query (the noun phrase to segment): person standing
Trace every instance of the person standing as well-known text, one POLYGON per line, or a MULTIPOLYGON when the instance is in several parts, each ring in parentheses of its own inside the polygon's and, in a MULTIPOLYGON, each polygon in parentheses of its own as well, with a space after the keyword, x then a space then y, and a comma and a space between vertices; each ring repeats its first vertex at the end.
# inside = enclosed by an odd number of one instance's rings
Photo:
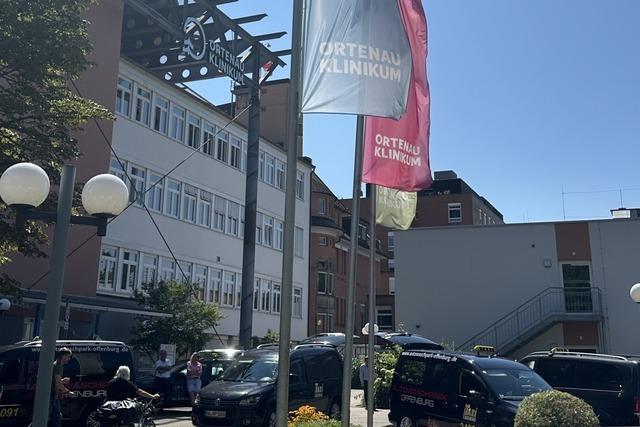
POLYGON ((368 382, 369 374, 368 357, 365 356, 364 360, 364 364, 361 365, 359 369, 359 377, 362 388, 363 386, 364 394, 365 408, 369 406, 367 401, 368 397, 368 390, 369 380, 368 382))
POLYGON ((203 369, 198 353, 193 352, 191 358, 187 363, 187 370, 186 381, 187 389, 189 393, 191 401, 192 406, 194 405, 195 399, 200 390, 202 386, 201 378, 203 369))
POLYGON ((171 400, 171 379, 170 370, 172 366, 172 362, 168 359, 166 350, 161 349, 159 353, 159 358, 155 364, 155 390, 162 395, 165 406, 171 400))
POLYGON ((69 378, 63 378, 63 371, 64 367, 69 361, 72 355, 72 351, 65 347, 62 347, 57 353, 56 359, 53 364, 52 391, 51 389, 49 418, 48 427, 60 427, 62 418, 60 401, 65 396, 77 397, 76 392, 71 392, 67 387, 70 380, 69 378))

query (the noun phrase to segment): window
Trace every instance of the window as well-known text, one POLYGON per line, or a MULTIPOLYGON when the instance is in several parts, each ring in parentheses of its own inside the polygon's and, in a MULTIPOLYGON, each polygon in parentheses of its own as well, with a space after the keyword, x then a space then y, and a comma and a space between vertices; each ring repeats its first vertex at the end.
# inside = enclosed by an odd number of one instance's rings
POLYGON ((195 149, 200 149, 201 122, 200 118, 190 113, 189 115, 188 134, 187 141, 187 145, 195 149))
POLYGON ((153 172, 149 172, 149 180, 147 190, 147 205, 150 209, 159 212, 163 211, 162 210, 164 185, 163 181, 162 176, 153 172))
POLYGON ((272 156, 266 153, 265 158, 265 182, 271 185, 275 185, 275 158, 272 156))
POLYGON ((217 159, 225 163, 229 162, 228 161, 228 141, 229 137, 227 132, 219 132, 217 137, 216 152, 216 159, 217 159))
POLYGON ((281 305, 281 285, 279 284, 273 283, 273 287, 272 310, 273 313, 280 313, 281 305))
POLYGON ((269 312, 271 307, 271 282, 267 280, 261 280, 260 287, 260 291, 261 301, 260 310, 262 311, 269 312))
POLYGON ((128 180, 125 173, 126 163, 122 164, 116 159, 112 158, 110 164, 110 168, 109 173, 118 177, 126 183, 124 184, 128 184, 128 180))
POLYGON ((129 173, 131 181, 131 190, 129 196, 130 202, 134 202, 138 205, 143 205, 144 198, 145 180, 145 176, 146 172, 145 169, 138 167, 139 166, 130 165, 130 169, 129 173))
POLYGON ((575 313, 584 312, 591 312, 593 309, 593 305, 591 293, 590 264, 574 264, 564 263, 562 266, 562 277, 565 296, 565 308, 567 312, 575 313))
POLYGON ((171 123, 171 131, 170 136, 174 139, 184 143, 185 122, 186 118, 186 110, 173 104, 172 110, 171 123))
POLYGON ((118 80, 116 102, 116 106, 115 108, 116 112, 127 117, 131 116, 130 115, 132 94, 132 81, 119 77, 118 80))
MULTIPOLYGON (((0 384, 6 385, 19 384, 20 382, 20 377, 22 370, 22 359, 14 356, 14 358, 6 358, 0 361, 0 384)), ((11 416, 13 409, 9 406, 6 410, 3 408, 6 412, 7 416, 11 416)), ((10 390, 14 387, 6 387, 10 390)), ((17 412, 15 412, 13 416, 17 416, 17 412)))
POLYGON ((212 209, 213 195, 210 193, 200 189, 200 195, 198 209, 198 224, 203 226, 210 227, 211 225, 211 217, 212 209))
POLYGON ((242 295, 242 275, 238 272, 236 279, 236 288, 235 286, 236 292, 236 299, 235 304, 237 308, 241 307, 242 298, 241 293, 242 295))
POLYGON ((319 198, 318 201, 318 213, 321 214, 327 214, 327 200, 324 198, 319 198))
POLYGON ((304 185, 304 172, 298 170, 296 176, 296 195, 299 199, 304 200, 304 192, 305 194, 304 185))
POLYGON ((199 265, 195 265, 194 272, 195 276, 194 277, 194 282, 197 286, 198 290, 198 297, 201 301, 205 301, 206 292, 205 294, 207 283, 207 267, 199 265))
MULTIPOLYGON (((478 393, 482 395, 487 395, 486 389, 479 380, 474 374, 470 372, 462 371, 460 378, 460 386, 459 395, 462 396, 469 397, 472 391, 478 393)), ((507 375, 504 375, 505 378, 507 375)))
POLYGON ((388 261, 388 266, 389 270, 394 271, 395 269, 395 259, 393 258, 389 258, 388 261))
POLYGON ((388 252, 394 252, 395 250, 395 241, 394 232, 388 232, 388 239, 387 243, 388 247, 388 252))
POLYGON ((282 190, 285 190, 286 182, 286 167, 285 163, 280 161, 281 160, 277 160, 276 163, 276 187, 282 190))
POLYGON ((238 229, 240 210, 240 205, 232 201, 228 201, 227 218, 227 233, 234 236, 238 236, 238 229))
POLYGON ((175 278, 175 270, 176 266, 175 262, 171 259, 167 258, 161 258, 161 262, 160 281, 166 282, 169 281, 173 281, 175 278))
POLYGON ((236 273, 227 271, 224 271, 224 280, 222 298, 222 305, 227 306, 234 306, 234 295, 236 279, 236 273))
POLYGON ((146 126, 150 126, 151 116, 151 92, 144 89, 138 86, 136 94, 135 120, 145 125, 146 126))
POLYGON ((101 249, 101 254, 99 266, 99 270, 98 287, 101 288, 115 291, 116 287, 115 283, 116 271, 118 259, 118 249, 114 247, 103 245, 101 249))
POLYGON ((584 362, 576 362, 576 377, 580 383, 580 388, 596 390, 605 390, 618 392, 622 392, 626 389, 630 388, 630 384, 633 380, 634 375, 630 366, 623 364, 599 363, 583 361, 584 362))
POLYGON ((302 317, 302 289, 300 288, 295 288, 294 286, 293 293, 293 305, 292 312, 293 316, 298 317, 302 317))
POLYGON ((221 285, 222 271, 218 269, 211 268, 209 272, 209 288, 208 286, 209 295, 208 302, 213 303, 220 304, 220 295, 221 285))
POLYGON ((255 280, 253 294, 253 310, 259 310, 260 304, 260 283, 261 279, 257 278, 255 280))
POLYGON ((215 149, 215 127, 207 122, 204 122, 203 127, 203 137, 202 152, 210 156, 213 156, 215 149))
POLYGON ((273 246, 274 224, 274 218, 264 215, 264 233, 263 244, 266 246, 271 247, 273 246))
POLYGON ((155 283, 157 279, 158 271, 158 257, 154 255, 143 254, 142 259, 142 271, 141 284, 148 284, 155 283))
POLYGON ((393 330, 393 313, 391 307, 376 307, 376 315, 377 323, 381 331, 382 330, 386 330, 390 331, 393 330))
POLYGON ((247 167, 248 150, 248 146, 247 142, 243 141, 242 144, 242 153, 241 166, 241 170, 246 173, 247 167))
POLYGON ((304 250, 303 246, 304 242, 304 230, 301 228, 296 226, 295 228, 294 237, 294 252, 295 256, 302 258, 304 257, 304 250))
POLYGON ((361 241, 366 241, 368 240, 367 225, 359 223, 358 228, 358 239, 363 240, 361 241))
POLYGON ((184 194, 182 206, 182 219, 191 222, 195 222, 196 218, 196 210, 198 195, 198 189, 185 183, 184 188, 184 194))
POLYGON ((179 261, 179 262, 178 281, 189 282, 193 281, 192 276, 192 264, 188 262, 183 261, 179 261))
POLYGON ((167 187, 166 208, 166 214, 177 218, 179 216, 180 204, 181 183, 170 179, 168 179, 167 187))
POLYGON ((233 135, 230 135, 230 165, 235 168, 240 169, 241 165, 241 159, 242 143, 240 139, 233 135))
POLYGON ((462 216, 461 203, 449 203, 448 206, 448 222, 451 223, 461 223, 462 221, 462 216))
POLYGON ((214 220, 214 229, 223 232, 225 231, 225 222, 226 214, 227 200, 221 197, 217 196, 215 197, 214 220))
POLYGON ((169 101, 156 95, 154 99, 154 121, 153 126, 154 130, 166 135, 168 130, 169 108, 169 101))
POLYGON ((258 212, 256 214, 256 243, 258 244, 262 244, 262 240, 263 234, 262 236, 263 224, 263 214, 258 212))
POLYGON ((283 250, 284 230, 284 225, 283 221, 275 220, 275 231, 274 248, 278 250, 283 250))
POLYGON ((327 246, 328 243, 327 238, 326 236, 319 236, 318 240, 319 244, 319 245, 323 246, 327 246))
POLYGON ((240 206, 240 220, 239 235, 237 235, 241 238, 244 238, 245 224, 245 218, 244 220, 245 211, 243 206, 240 206))
POLYGON ((124 292, 133 292, 136 283, 138 260, 138 254, 139 253, 125 250, 121 250, 120 278, 119 287, 119 291, 124 292))
POLYGON ((411 359, 405 359, 401 366, 399 370, 399 375, 402 383, 407 383, 413 385, 422 386, 426 369, 426 365, 425 361, 421 360, 411 359))
POLYGON ((265 160, 265 152, 261 151, 259 153, 259 172, 258 170, 259 176, 259 180, 265 181, 264 180, 265 160))
POLYGON ((395 277, 389 277, 389 295, 395 295, 395 277))
POLYGON ((333 283, 334 275, 331 273, 323 271, 319 271, 318 274, 318 294, 324 294, 331 295, 333 292, 333 283))

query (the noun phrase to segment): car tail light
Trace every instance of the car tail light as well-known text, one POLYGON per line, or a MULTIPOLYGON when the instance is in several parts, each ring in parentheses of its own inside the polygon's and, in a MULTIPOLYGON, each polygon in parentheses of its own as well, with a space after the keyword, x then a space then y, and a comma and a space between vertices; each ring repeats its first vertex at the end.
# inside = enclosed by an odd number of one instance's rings
POLYGON ((640 398, 639 396, 635 396, 637 397, 634 397, 634 411, 635 415, 639 415, 640 417, 640 398))

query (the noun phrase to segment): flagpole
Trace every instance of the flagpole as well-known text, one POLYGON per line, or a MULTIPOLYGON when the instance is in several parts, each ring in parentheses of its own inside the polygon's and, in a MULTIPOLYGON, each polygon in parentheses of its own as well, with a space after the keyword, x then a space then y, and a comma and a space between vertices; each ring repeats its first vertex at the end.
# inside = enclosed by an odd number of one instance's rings
POLYGON ((374 394, 375 368, 375 353, 374 349, 375 335, 374 327, 376 322, 375 314, 376 302, 376 271, 375 267, 376 245, 376 198, 377 186, 371 183, 370 188, 369 206, 370 210, 370 237, 369 270, 369 316, 368 344, 369 366, 368 379, 367 402, 367 427, 373 427, 373 414, 375 405, 374 394))
POLYGON ((298 93, 300 76, 302 20, 302 0, 294 0, 293 6, 291 66, 288 99, 287 164, 285 198, 284 239, 282 265, 282 286, 279 337, 279 350, 276 404, 276 426, 284 426, 288 425, 289 377, 289 347, 291 330, 293 272, 296 193, 298 133, 299 105, 298 93))
POLYGON ((364 115, 357 115, 357 121, 355 147, 353 187, 350 238, 349 278, 348 287, 347 312, 345 335, 345 344, 342 391, 342 403, 341 408, 342 414, 341 427, 350 427, 351 376, 353 351, 353 338, 355 319, 355 292, 357 272, 358 238, 358 231, 360 208, 360 203, 359 203, 361 187, 364 123, 364 115))

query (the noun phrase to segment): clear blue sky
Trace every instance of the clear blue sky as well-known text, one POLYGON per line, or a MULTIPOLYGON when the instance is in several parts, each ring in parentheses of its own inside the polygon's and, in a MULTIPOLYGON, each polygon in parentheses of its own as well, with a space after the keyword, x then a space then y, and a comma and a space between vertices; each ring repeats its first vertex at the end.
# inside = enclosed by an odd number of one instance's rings
MULTIPOLYGON (((423 0, 429 24, 429 45, 428 70, 432 96, 431 163, 433 170, 452 169, 503 213, 507 222, 562 220, 563 216, 562 192, 626 189, 622 194, 625 207, 640 207, 640 14, 640 1, 636 0, 423 0)), ((339 197, 351 197, 355 119, 348 116, 326 115, 304 115, 304 154, 312 158, 320 175, 339 197)), ((291 29, 291 0, 241 0, 221 8, 232 17, 264 12, 270 15, 260 23, 245 26, 254 34, 291 29)), ((565 195, 566 219, 609 218, 609 209, 620 207, 620 193, 616 191, 565 195)), ((229 101, 229 81, 194 83, 195 88, 216 103, 229 101)), ((289 36, 270 44, 274 51, 290 47, 289 36)), ((288 77, 287 68, 274 77, 288 77)))

